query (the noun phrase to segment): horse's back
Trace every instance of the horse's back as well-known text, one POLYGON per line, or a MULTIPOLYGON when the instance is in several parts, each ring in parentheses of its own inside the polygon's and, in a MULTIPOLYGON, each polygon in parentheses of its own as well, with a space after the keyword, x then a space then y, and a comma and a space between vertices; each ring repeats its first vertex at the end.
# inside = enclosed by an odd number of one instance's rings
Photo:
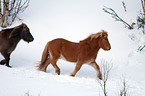
POLYGON ((61 50, 64 51, 62 50, 67 51, 66 49, 71 49, 77 46, 79 44, 72 42, 71 42, 67 40, 62 38, 57 38, 59 39, 55 39, 49 42, 49 44, 48 48, 51 49, 57 50, 61 50))
POLYGON ((78 49, 77 51, 78 45, 78 43, 71 42, 67 40, 60 38, 56 39, 55 39, 49 42, 48 49, 50 53, 50 54, 55 55, 63 56, 66 60, 73 62, 76 62, 76 58, 78 54, 78 49))
POLYGON ((52 46, 55 47, 53 46, 57 47, 70 46, 75 46, 79 43, 75 43, 62 38, 57 38, 59 39, 55 39, 49 42, 49 46, 52 46))

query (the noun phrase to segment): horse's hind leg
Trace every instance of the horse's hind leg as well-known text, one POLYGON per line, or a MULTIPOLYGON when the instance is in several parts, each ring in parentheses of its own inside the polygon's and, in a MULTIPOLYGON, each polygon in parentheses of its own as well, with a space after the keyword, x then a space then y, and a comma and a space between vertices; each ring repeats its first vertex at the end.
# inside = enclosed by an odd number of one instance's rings
POLYGON ((56 59, 52 59, 51 62, 52 66, 55 68, 55 72, 59 75, 60 75, 60 68, 56 65, 57 59, 55 60, 56 59))
POLYGON ((44 63, 39 65, 38 68, 39 66, 38 70, 46 72, 47 67, 50 63, 49 57, 44 63))
POLYGON ((45 72, 46 72, 47 67, 50 63, 50 60, 48 58, 45 63, 41 69, 42 70, 45 72))
POLYGON ((0 64, 3 65, 6 63, 6 59, 2 59, 4 60, 0 61, 0 64))
MULTIPOLYGON (((6 62, 5 62, 7 67, 12 67, 9 65, 10 57, 10 53, 8 53, 5 51, 1 52, 1 53, 4 57, 6 62)), ((3 62, 4 64, 4 61, 3 62)))

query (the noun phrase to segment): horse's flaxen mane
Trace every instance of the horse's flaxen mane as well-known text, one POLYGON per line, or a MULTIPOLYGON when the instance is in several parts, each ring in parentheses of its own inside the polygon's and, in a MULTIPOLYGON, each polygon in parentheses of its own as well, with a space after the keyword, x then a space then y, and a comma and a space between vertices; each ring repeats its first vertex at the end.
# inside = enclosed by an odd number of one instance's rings
POLYGON ((97 38, 101 36, 101 37, 104 36, 108 37, 108 33, 106 31, 102 30, 103 31, 93 34, 92 34, 85 39, 79 42, 81 42, 91 40, 95 38, 97 38))

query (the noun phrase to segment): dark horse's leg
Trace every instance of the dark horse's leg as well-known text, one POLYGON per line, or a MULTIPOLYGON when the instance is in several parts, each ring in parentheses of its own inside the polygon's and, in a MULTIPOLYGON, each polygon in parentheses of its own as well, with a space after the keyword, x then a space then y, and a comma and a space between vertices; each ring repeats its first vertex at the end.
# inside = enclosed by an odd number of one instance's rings
POLYGON ((0 53, 4 56, 5 60, 3 60, 0 62, 4 65, 6 62, 6 66, 11 68, 10 64, 9 66, 10 57, 10 53, 5 52, 7 51, 3 51, 0 53))
POLYGON ((2 59, 4 60, 0 61, 0 64, 3 65, 6 63, 6 59, 2 59))

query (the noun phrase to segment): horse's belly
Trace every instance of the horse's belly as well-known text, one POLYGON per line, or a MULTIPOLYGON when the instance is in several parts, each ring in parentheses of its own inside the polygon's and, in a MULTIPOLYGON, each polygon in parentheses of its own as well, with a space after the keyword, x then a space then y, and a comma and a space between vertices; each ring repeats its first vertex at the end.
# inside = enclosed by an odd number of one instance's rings
POLYGON ((63 55, 60 55, 60 59, 65 60, 65 61, 76 62, 77 61, 76 58, 75 58, 71 56, 72 57, 68 56, 64 57, 63 55))

